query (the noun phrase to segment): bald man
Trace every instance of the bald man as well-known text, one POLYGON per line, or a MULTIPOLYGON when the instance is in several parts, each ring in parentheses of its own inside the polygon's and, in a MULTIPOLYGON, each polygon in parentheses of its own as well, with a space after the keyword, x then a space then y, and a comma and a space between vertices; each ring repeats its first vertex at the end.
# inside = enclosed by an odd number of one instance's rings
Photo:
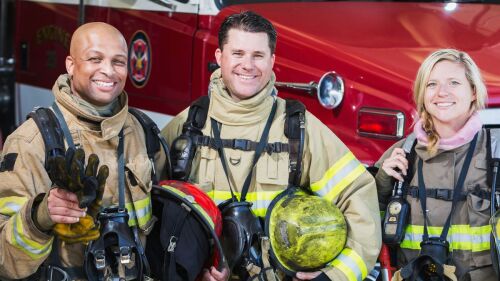
MULTIPOLYGON (((127 44, 121 33, 111 25, 96 22, 83 25, 76 30, 72 37, 69 55, 66 59, 67 74, 60 75, 53 87, 55 102, 51 109, 59 108, 68 127, 73 143, 84 150, 87 158, 92 152, 99 157, 101 166, 106 165, 109 169, 109 175, 105 183, 101 208, 118 205, 119 164, 117 153, 120 140, 119 134, 123 131, 124 163, 125 199, 130 218, 129 225, 137 227, 142 242, 152 224, 151 203, 148 194, 152 184, 151 173, 153 167, 147 156, 144 132, 140 124, 128 111, 128 99, 124 89, 127 76, 127 44)), ((45 167, 46 158, 44 140, 34 121, 29 119, 7 138, 3 151, 0 175, 0 279, 22 279, 34 274, 57 275, 62 271, 72 279, 87 280, 83 267, 86 244, 96 237, 77 236, 73 240, 61 235, 58 226, 82 226, 83 219, 91 215, 79 207, 77 195, 52 182, 45 167)), ((156 170, 163 170, 164 157, 157 155, 156 170)))

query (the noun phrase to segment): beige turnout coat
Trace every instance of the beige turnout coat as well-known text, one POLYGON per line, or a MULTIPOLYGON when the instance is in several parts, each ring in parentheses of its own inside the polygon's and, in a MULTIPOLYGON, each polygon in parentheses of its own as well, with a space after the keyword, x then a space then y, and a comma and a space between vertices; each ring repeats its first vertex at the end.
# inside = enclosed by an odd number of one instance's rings
MULTIPOLYGON (((478 139, 469 170, 465 180, 463 192, 465 196, 457 205, 453 215, 447 240, 449 241, 453 265, 456 266, 456 274, 459 280, 496 280, 491 264, 490 247, 490 237, 491 229, 489 225, 490 211, 490 188, 487 183, 486 135, 484 130, 479 132, 478 139)), ((423 173, 426 189, 453 190, 456 184, 466 156, 470 142, 450 151, 438 150, 436 155, 432 156, 428 153, 425 146, 417 144, 414 167, 417 167, 418 158, 423 159, 423 173)), ((398 265, 403 266, 418 255, 423 232, 423 216, 418 196, 407 195, 406 197, 411 207, 411 213, 403 241, 398 252, 398 265)), ((427 197, 427 204, 428 226, 430 236, 439 236, 451 209, 451 201, 427 197)), ((376 176, 379 199, 387 201, 392 191, 391 178, 381 168, 376 176)), ((392 146, 375 165, 381 166, 384 160, 389 157, 395 147, 401 147, 405 140, 401 140, 392 146)), ((418 178, 416 170, 409 186, 418 187, 418 178)), ((440 190, 441 194, 448 193, 440 190)))
MULTIPOLYGON (((4 160, 11 159, 3 162, 0 177, 0 279, 19 279, 33 274, 49 255, 53 246, 54 237, 52 233, 42 231, 36 227, 32 215, 34 202, 39 202, 49 190, 52 184, 44 167, 45 161, 45 151, 43 139, 34 121, 29 119, 7 138, 2 155, 4 160)), ((117 158, 118 134, 123 128, 124 140, 125 178, 126 185, 125 195, 130 218, 129 225, 138 225, 142 236, 150 227, 152 220, 149 192, 151 188, 151 173, 152 165, 147 156, 143 129, 139 122, 128 112, 127 96, 124 91, 120 96, 121 111, 111 117, 103 117, 92 115, 83 111, 70 94, 69 80, 67 75, 61 75, 53 87, 56 102, 64 116, 75 144, 83 147, 87 158, 92 153, 97 154, 101 163, 109 167, 110 173, 106 183, 102 206, 118 205, 118 185, 117 158)), ((83 263, 85 244, 69 244, 57 240, 63 265, 68 267, 81 266, 83 263)), ((40 206, 38 213, 38 221, 40 225, 53 226, 45 206, 40 206)))
MULTIPOLYGON (((322 270, 333 280, 362 280, 372 268, 378 255, 381 243, 380 225, 374 180, 361 164, 340 140, 329 129, 310 113, 306 111, 305 120, 305 145, 304 149, 301 185, 312 189, 317 194, 337 205, 345 216, 348 227, 348 238, 344 249, 331 264, 322 270)), ((210 117, 221 123, 221 139, 245 139, 258 142, 261 136, 274 101, 277 101, 277 111, 270 129, 268 143, 280 142, 289 143, 284 133, 285 113, 285 100, 271 94, 274 88, 274 79, 259 93, 250 99, 234 102, 225 89, 218 70, 212 75, 209 108, 207 120, 202 134, 212 137, 210 117)), ((287 187, 289 174, 289 155, 287 150, 277 153, 263 152, 253 171, 251 184, 246 199, 253 203, 253 211, 260 216, 265 216, 267 209, 273 198, 287 187)), ((217 150, 206 145, 197 148, 190 176, 190 180, 198 185, 218 203, 230 198, 228 180, 224 172, 217 150)), ((229 172, 234 180, 233 186, 238 196, 251 167, 254 151, 246 151, 224 148, 229 172)), ((181 133, 183 124, 187 118, 187 109, 175 117, 161 132, 170 144, 181 133)))

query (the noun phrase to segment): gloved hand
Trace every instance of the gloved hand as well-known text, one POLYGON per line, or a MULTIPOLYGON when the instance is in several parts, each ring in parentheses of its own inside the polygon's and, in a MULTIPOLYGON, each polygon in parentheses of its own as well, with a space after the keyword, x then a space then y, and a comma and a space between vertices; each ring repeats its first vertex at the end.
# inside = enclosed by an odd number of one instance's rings
POLYGON ((48 166, 49 176, 55 185, 59 187, 67 190, 76 194, 78 198, 80 208, 86 208, 93 203, 99 205, 104 191, 105 182, 109 174, 109 168, 105 165, 101 165, 98 172, 99 160, 98 155, 92 154, 89 157, 87 167, 84 167, 85 159, 85 153, 83 149, 79 148, 75 150, 70 147, 66 152, 65 157, 61 156, 57 156, 49 159, 48 166))
POLYGON ((82 148, 75 149, 69 148, 64 157, 58 156, 51 158, 48 163, 49 176, 55 185, 60 188, 65 189, 76 194, 78 199, 80 208, 88 208, 87 215, 74 224, 65 224, 59 223, 55 225, 53 230, 60 239, 69 243, 86 242, 99 238, 99 230, 94 221, 95 215, 99 212, 102 199, 106 180, 109 174, 109 168, 105 165, 101 165, 98 171, 99 160, 96 154, 90 154, 86 168, 85 165, 85 154, 82 148))

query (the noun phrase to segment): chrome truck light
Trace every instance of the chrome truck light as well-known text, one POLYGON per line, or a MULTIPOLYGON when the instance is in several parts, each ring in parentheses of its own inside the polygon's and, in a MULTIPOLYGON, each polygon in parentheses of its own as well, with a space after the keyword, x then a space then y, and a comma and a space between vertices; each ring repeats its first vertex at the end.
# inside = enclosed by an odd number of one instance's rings
POLYGON ((334 72, 328 72, 323 75, 319 82, 317 89, 317 96, 319 101, 322 106, 328 109, 332 109, 337 107, 341 102, 343 98, 344 94, 344 83, 341 77, 334 72))
POLYGON ((275 85, 280 88, 286 88, 305 91, 310 95, 313 95, 315 91, 319 101, 322 106, 328 109, 332 109, 338 107, 343 99, 344 93, 344 84, 343 80, 339 75, 332 71, 324 74, 318 82, 312 81, 308 83, 280 82, 276 82, 275 85))

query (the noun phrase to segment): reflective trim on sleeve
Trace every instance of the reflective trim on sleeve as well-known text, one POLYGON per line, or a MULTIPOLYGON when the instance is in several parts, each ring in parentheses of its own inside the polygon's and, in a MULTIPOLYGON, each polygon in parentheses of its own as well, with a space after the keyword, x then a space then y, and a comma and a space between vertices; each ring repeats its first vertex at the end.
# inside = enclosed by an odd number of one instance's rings
POLYGON ((16 196, 8 196, 10 197, 6 197, 0 198, 0 214, 10 217, 19 212, 22 207, 28 200, 26 197, 16 196))
MULTIPOLYGON (((475 227, 468 225, 452 225, 450 228, 447 239, 450 244, 450 250, 462 250, 475 252, 486 251, 490 251, 490 240, 491 226, 489 225, 475 227)), ((416 250, 420 250, 420 242, 422 241, 423 231, 423 225, 408 225, 405 230, 405 235, 404 239, 400 245, 401 248, 416 250)), ((438 236, 441 234, 443 227, 428 227, 429 236, 438 236)))
POLYGON ((350 184, 365 171, 364 167, 355 157, 352 152, 348 152, 329 168, 325 173, 322 179, 312 184, 311 187, 312 191, 325 198, 330 201, 332 201, 350 184))
POLYGON ((126 206, 129 216, 129 226, 135 226, 138 222, 139 227, 143 227, 148 223, 152 216, 152 208, 150 195, 147 197, 141 200, 136 201, 132 203, 126 203, 125 208, 126 206))
POLYGON ((13 218, 13 225, 12 240, 8 242, 25 253, 33 259, 39 259, 49 255, 52 247, 53 237, 45 244, 41 244, 35 241, 30 239, 24 232, 23 223, 20 214, 15 214, 13 218))
POLYGON ((367 275, 367 268, 365 263, 361 257, 353 250, 349 248, 344 248, 342 251, 331 263, 332 266, 337 268, 344 273, 347 277, 349 281, 362 281, 367 275))
MULTIPOLYGON (((278 190, 276 191, 263 191, 251 192, 247 193, 246 201, 252 203, 252 209, 255 215, 260 217, 264 217, 271 202, 277 195, 284 190, 278 190)), ((216 203, 218 205, 223 202, 231 198, 231 194, 230 191, 223 191, 213 190, 208 192, 207 191, 208 196, 213 199, 216 203)), ((241 194, 235 191, 235 196, 239 199, 241 194)))

